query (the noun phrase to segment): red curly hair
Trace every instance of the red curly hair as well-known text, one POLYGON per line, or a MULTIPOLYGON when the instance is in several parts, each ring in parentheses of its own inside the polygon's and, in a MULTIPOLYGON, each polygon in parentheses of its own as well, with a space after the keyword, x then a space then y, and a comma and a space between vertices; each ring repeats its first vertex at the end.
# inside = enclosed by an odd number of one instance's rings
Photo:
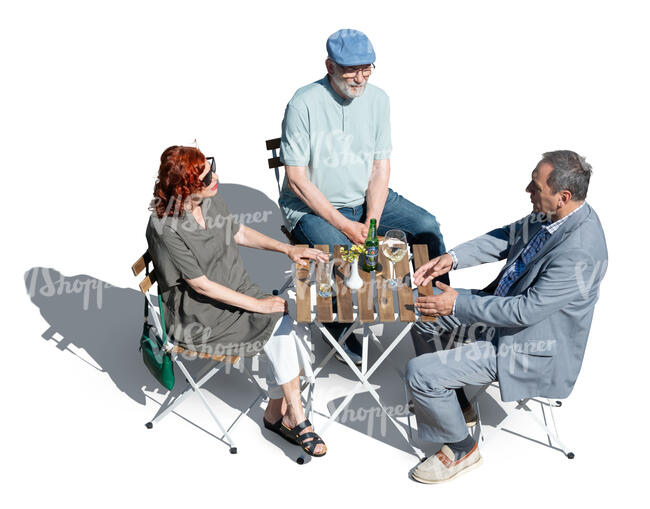
POLYGON ((203 185, 199 177, 205 168, 205 158, 201 151, 194 147, 176 146, 171 146, 164 151, 161 156, 161 161, 158 173, 158 177, 154 187, 154 197, 148 209, 154 210, 159 218, 170 215, 179 215, 187 198, 203 189, 203 185))

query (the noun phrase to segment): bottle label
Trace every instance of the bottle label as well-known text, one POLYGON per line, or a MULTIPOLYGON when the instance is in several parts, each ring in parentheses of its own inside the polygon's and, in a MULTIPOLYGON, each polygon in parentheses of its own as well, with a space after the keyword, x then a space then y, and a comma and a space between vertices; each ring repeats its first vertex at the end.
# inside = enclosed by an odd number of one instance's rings
POLYGON ((371 246, 366 248, 366 256, 365 254, 366 265, 369 267, 375 267, 377 263, 378 253, 378 247, 374 246, 371 246))

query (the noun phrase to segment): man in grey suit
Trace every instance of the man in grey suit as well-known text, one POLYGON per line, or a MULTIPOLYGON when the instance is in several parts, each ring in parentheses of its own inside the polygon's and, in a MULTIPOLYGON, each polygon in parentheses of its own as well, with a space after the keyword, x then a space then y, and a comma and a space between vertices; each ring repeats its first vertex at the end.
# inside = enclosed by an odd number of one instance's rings
POLYGON ((446 481, 478 465, 482 461, 477 445, 468 433, 464 416, 455 391, 466 385, 482 385, 498 379, 503 402, 535 397, 566 398, 571 392, 580 370, 600 284, 607 268, 607 250, 604 234, 596 212, 585 202, 591 171, 590 165, 575 152, 564 150, 546 153, 535 168, 526 190, 530 195, 534 212, 520 220, 469 241, 428 262, 414 274, 415 284, 424 284, 448 271, 506 259, 507 263, 495 281, 485 290, 456 290, 438 281, 433 296, 419 296, 415 305, 421 313, 440 317, 436 323, 418 322, 414 328, 414 341, 436 342, 442 334, 465 327, 473 331, 476 340, 457 347, 424 354, 410 360, 407 366, 407 381, 414 405, 420 438, 443 445, 439 451, 412 470, 411 476, 420 482, 431 483, 446 481))

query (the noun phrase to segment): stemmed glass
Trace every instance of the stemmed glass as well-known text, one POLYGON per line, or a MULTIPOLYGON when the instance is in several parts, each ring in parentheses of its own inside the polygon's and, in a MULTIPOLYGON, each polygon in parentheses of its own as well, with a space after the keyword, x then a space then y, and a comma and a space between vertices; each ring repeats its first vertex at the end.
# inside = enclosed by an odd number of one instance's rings
POLYGON ((406 234, 400 230, 390 230, 385 234, 382 246, 383 255, 391 261, 391 278, 387 281, 388 285, 392 288, 399 286, 399 282, 395 277, 395 270, 394 265, 403 259, 407 252, 407 247, 406 234))

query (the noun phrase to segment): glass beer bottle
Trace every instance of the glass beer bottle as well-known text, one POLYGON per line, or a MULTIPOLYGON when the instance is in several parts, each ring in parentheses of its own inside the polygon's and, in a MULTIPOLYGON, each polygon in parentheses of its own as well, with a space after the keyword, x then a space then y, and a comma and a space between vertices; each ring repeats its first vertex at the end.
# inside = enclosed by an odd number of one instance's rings
POLYGON ((365 250, 364 267, 367 272, 375 271, 377 267, 379 244, 377 236, 377 232, 376 219, 371 219, 369 229, 368 236, 365 242, 365 250))

